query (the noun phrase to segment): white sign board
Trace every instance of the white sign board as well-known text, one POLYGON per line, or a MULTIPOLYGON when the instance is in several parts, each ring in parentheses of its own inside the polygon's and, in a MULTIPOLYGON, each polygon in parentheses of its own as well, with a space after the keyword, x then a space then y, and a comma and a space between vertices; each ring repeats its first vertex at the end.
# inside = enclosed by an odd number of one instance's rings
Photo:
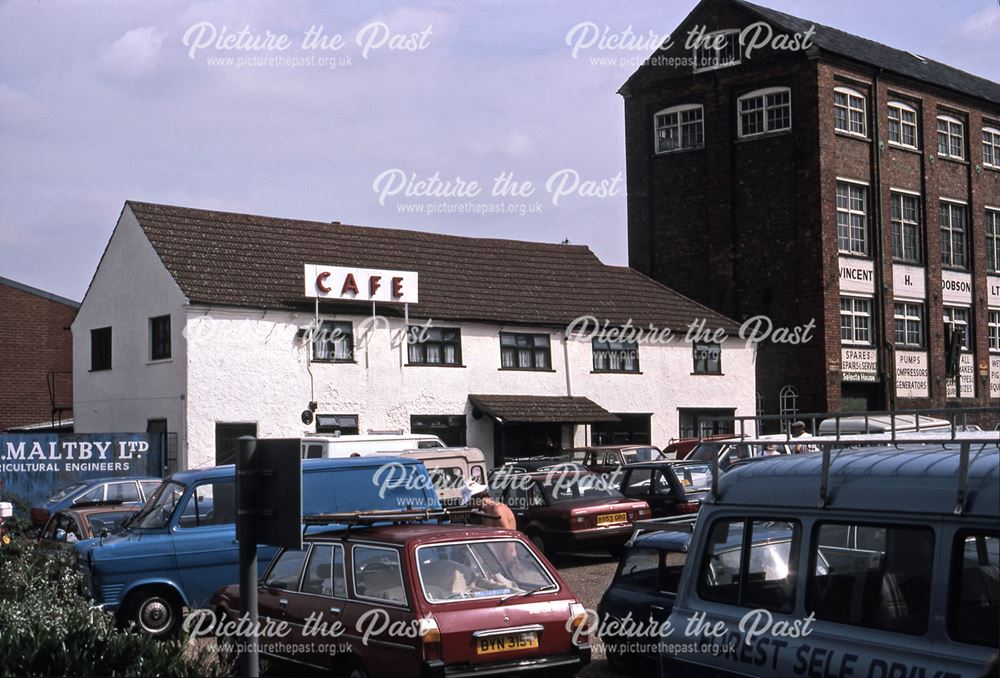
POLYGON ((959 397, 964 398, 975 398, 975 362, 973 353, 962 353, 960 357, 959 373, 960 377, 960 395, 957 394, 955 378, 949 378, 946 382, 946 397, 951 398, 959 397))
POLYGON ((418 272, 305 264, 304 269, 305 296, 311 298, 418 304, 418 272))
POLYGON ((893 264, 893 297, 915 300, 926 300, 926 273, 923 267, 900 264, 893 264))
POLYGON ((895 355, 895 366, 896 396, 902 398, 920 398, 929 397, 928 361, 926 352, 916 351, 897 351, 895 355))
POLYGON ((876 350, 869 348, 852 348, 842 347, 841 356, 841 362, 842 380, 846 382, 878 382, 878 367, 876 350))
POLYGON ((992 308, 1000 308, 1000 276, 987 276, 988 307, 992 308))
POLYGON ((872 260, 840 256, 838 260, 840 290, 844 292, 856 292, 874 294, 874 266, 872 260))
POLYGON ((942 298, 944 303, 956 303, 966 305, 971 305, 972 301, 972 281, 971 274, 944 270, 942 273, 942 298))
POLYGON ((990 398, 1000 398, 1000 355, 994 355, 996 354, 990 356, 990 398))

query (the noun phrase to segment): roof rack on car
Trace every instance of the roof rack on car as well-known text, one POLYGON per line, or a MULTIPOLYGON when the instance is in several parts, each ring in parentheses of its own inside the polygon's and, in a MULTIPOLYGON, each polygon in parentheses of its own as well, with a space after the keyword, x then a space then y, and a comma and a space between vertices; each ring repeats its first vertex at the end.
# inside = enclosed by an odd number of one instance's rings
MULTIPOLYGON (((968 499, 968 475, 973 446, 983 447, 1000 443, 1000 436, 968 424, 969 415, 996 414, 996 408, 975 407, 971 408, 944 408, 920 410, 893 410, 858 413, 831 412, 788 415, 756 415, 727 417, 739 425, 740 433, 735 435, 741 444, 774 444, 774 438, 763 438, 758 434, 746 434, 746 423, 753 420, 755 432, 760 423, 768 421, 781 421, 788 442, 798 441, 823 453, 819 488, 819 508, 827 507, 830 497, 830 469, 835 454, 845 449, 861 447, 895 447, 901 450, 903 445, 922 445, 957 446, 959 453, 955 514, 960 515, 966 511, 968 499), (804 438, 792 438, 790 431, 792 421, 811 421, 812 435, 804 438), (841 428, 842 419, 863 417, 865 432, 848 432, 841 428), (835 421, 833 434, 816 434, 819 421, 831 420, 835 421), (901 430, 900 416, 914 418, 905 420, 908 430, 901 430), (939 415, 948 421, 946 426, 929 415, 939 415)), ((710 496, 705 500, 711 502, 718 501, 718 458, 713 458, 710 496)), ((719 447, 734 442, 730 440, 703 440, 701 444, 719 447)))
POLYGON ((371 525, 377 523, 389 523, 396 524, 412 522, 423 522, 450 518, 451 514, 447 509, 432 509, 414 510, 385 510, 340 512, 317 514, 302 516, 303 524, 307 526, 337 524, 352 526, 361 525, 371 525))

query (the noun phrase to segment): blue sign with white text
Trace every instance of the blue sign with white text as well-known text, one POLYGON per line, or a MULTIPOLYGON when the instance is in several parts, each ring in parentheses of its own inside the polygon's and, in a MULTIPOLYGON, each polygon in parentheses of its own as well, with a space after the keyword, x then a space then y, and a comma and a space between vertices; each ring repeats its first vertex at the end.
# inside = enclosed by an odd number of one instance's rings
POLYGON ((162 435, 146 433, 111 433, 71 434, 41 433, 37 434, 0 434, 0 484, 5 501, 15 497, 30 505, 42 501, 63 487, 80 480, 111 477, 162 476, 162 435))

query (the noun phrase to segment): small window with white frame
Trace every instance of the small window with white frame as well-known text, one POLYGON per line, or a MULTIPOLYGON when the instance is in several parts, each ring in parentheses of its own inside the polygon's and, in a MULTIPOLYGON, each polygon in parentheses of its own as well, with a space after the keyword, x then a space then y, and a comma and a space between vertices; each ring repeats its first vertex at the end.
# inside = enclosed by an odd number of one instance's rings
POLYGON ((987 256, 987 270, 992 273, 1000 273, 1000 208, 993 208, 987 207, 985 210, 985 221, 987 256))
POLYGON ((895 345, 899 348, 923 348, 925 344, 924 319, 924 307, 922 303, 897 302, 894 306, 894 333, 895 345))
POLYGON ((988 326, 989 350, 995 352, 1000 352, 1000 310, 990 310, 988 316, 988 326))
POLYGON ((741 64, 740 30, 723 30, 703 35, 698 40, 693 49, 693 66, 694 72, 707 71, 741 64))
POLYGON ((939 115, 937 119, 938 153, 939 157, 961 160, 965 160, 964 143, 964 123, 959 119, 949 115, 939 115))
POLYGON ((940 205, 940 217, 942 266, 964 269, 968 266, 967 253, 967 206, 956 202, 941 200, 940 205))
POLYGON ((783 432, 789 429, 791 422, 789 418, 799 412, 799 391, 794 385, 785 385, 779 392, 779 413, 783 418, 781 421, 781 429, 783 432))
POLYGON ((738 98, 738 112, 739 134, 741 138, 752 137, 791 129, 791 110, 790 89, 785 87, 753 91, 738 98))
POLYGON ((888 137, 889 143, 913 149, 918 149, 918 136, 917 113, 915 108, 907 104, 896 101, 890 101, 888 105, 888 137))
POLYGON ((857 136, 867 138, 866 109, 866 99, 864 95, 853 89, 845 87, 836 87, 834 91, 834 108, 835 130, 857 136))
POLYGON ((909 263, 920 263, 922 259, 922 235, 920 219, 920 195, 895 190, 890 192, 890 210, 892 255, 894 260, 909 263))
POLYGON ((982 131, 983 163, 985 166, 995 169, 1000 169, 1000 129, 993 127, 984 127, 982 131))
POLYGON ((841 339, 842 343, 856 345, 872 345, 872 304, 871 299, 854 297, 840 297, 841 339))
POLYGON ((655 123, 655 142, 657 154, 701 148, 704 146, 704 130, 703 109, 701 105, 693 104, 676 106, 657 112, 654 117, 655 123))
POLYGON ((952 326, 961 336, 961 350, 966 351, 971 350, 970 324, 970 309, 958 307, 943 307, 944 324, 952 326))
POLYGON ((869 252, 868 225, 867 218, 868 208, 867 195, 868 187, 863 184, 841 180, 837 182, 836 193, 838 233, 838 245, 840 253, 866 256, 869 252))

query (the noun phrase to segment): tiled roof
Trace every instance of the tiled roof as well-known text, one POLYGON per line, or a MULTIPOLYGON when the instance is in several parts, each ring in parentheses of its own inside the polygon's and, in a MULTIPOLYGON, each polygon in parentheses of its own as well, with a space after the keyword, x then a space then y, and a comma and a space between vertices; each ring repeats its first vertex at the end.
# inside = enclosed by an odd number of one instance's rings
POLYGON ((586 397, 559 396, 493 395, 469 395, 469 399, 472 404, 494 417, 506 423, 523 423, 542 422, 575 423, 616 422, 618 418, 586 397))
POLYGON ((904 76, 976 97, 1000 105, 1000 84, 971 74, 939 62, 929 59, 827 26, 822 25, 743 0, 733 0, 767 21, 790 32, 803 32, 815 25, 814 44, 822 50, 879 67, 904 76))
MULTIPOLYGON (((311 309, 313 300, 304 298, 304 263, 418 271, 420 302, 410 308, 410 316, 422 318, 558 326, 588 314, 617 326, 631 319, 635 325, 684 330, 694 320, 704 318, 709 328, 721 327, 733 333, 736 323, 626 267, 606 266, 585 246, 442 235, 430 233, 228 213, 129 201, 128 206, 185 296, 193 303, 276 309, 311 309)), ((366 302, 323 302, 325 310, 371 309, 366 302)), ((379 312, 388 315, 401 313, 397 305, 379 305, 379 312)))

